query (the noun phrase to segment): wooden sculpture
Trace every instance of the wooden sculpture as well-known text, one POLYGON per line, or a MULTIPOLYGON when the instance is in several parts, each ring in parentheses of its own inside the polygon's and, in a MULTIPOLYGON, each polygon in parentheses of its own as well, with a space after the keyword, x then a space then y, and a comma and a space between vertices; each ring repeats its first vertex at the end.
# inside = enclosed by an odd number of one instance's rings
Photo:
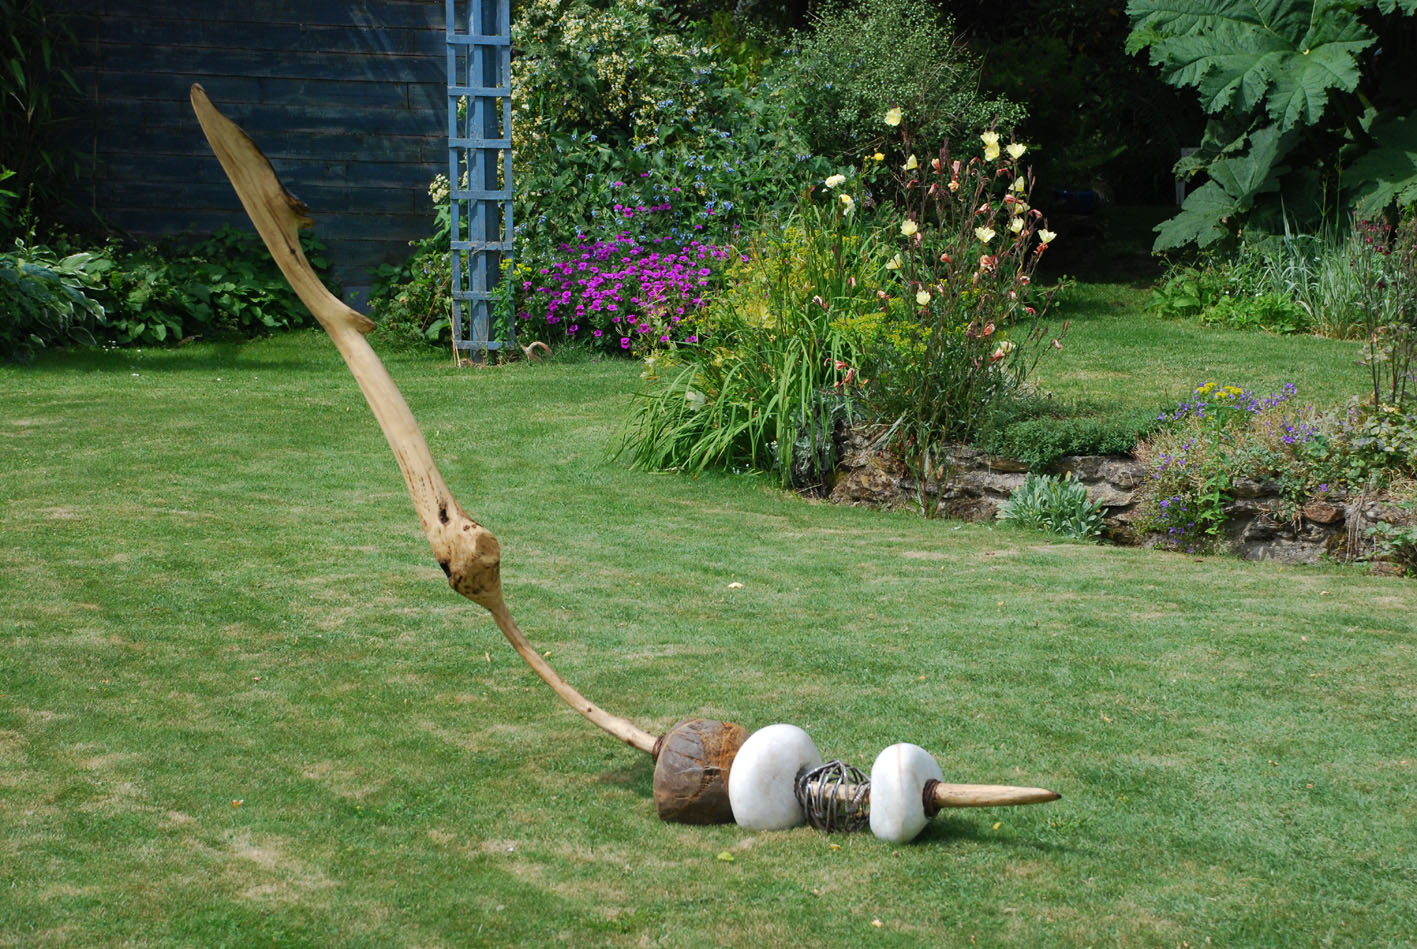
MULTIPOLYGON (((530 644, 508 611, 500 584, 500 547, 495 536, 458 505, 439 472, 420 429, 400 391, 364 337, 376 324, 337 299, 322 283, 302 252, 297 231, 312 224, 305 206, 283 187, 269 162, 252 140, 213 106, 200 85, 192 85, 191 100, 202 129, 261 238, 291 286, 330 337, 357 381, 395 456, 436 559, 454 590, 488 610, 508 641, 534 671, 573 709, 614 737, 655 757, 654 798, 661 818, 688 823, 726 822, 743 806, 731 802, 729 781, 735 757, 750 736, 738 724, 690 718, 658 737, 595 705, 564 680, 530 644)), ((1055 800, 1059 795, 1042 789, 947 785, 934 781, 929 792, 940 800, 968 802, 941 806, 977 806, 1055 800)), ((769 793, 781 798, 781 782, 801 785, 795 762, 773 766, 776 744, 760 740, 755 746, 752 772, 778 775, 769 793)), ((934 797, 920 806, 933 815, 934 797)))

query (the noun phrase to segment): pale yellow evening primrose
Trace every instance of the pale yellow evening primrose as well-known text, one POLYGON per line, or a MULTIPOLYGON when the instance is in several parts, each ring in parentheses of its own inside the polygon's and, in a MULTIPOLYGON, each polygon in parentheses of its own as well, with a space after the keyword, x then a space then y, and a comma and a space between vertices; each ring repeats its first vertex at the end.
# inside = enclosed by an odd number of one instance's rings
POLYGON ((834 189, 842 184, 846 181, 846 177, 841 174, 835 174, 826 178, 824 182, 826 187, 834 189))
POLYGON ((985 159, 990 161, 995 160, 1000 156, 1000 149, 998 144, 999 136, 997 132, 989 131, 981 134, 980 138, 985 146, 985 159))
POLYGON ((1027 186, 1027 181, 1021 177, 1017 179, 1016 178, 1011 187, 1013 191, 1021 193, 1025 191, 1027 186))
POLYGON ((897 253, 891 260, 886 263, 885 267, 889 270, 899 270, 903 262, 901 254, 897 253))
POLYGON ((1017 160, 1022 157, 1026 150, 1026 146, 1019 143, 1012 143, 1007 146, 1006 151, 1012 159, 1017 160))
POLYGON ((901 123, 903 116, 901 108, 892 108, 884 115, 884 122, 891 127, 897 126, 901 123))
POLYGON ((849 214, 854 208, 854 199, 848 194, 841 194, 839 198, 844 207, 845 211, 849 214))
POLYGON ((931 294, 927 291, 922 289, 916 293, 915 298, 918 305, 922 307, 926 306, 931 301, 931 294))
POLYGON ((912 236, 918 232, 918 226, 914 220, 906 219, 901 225, 901 235, 908 237, 912 236))
POLYGON ((983 243, 987 244, 992 240, 996 233, 992 228, 986 226, 976 228, 974 232, 979 240, 983 243))
POLYGON ((916 169, 919 166, 915 155, 911 154, 903 166, 902 165, 903 170, 908 171, 916 169))
POLYGON ((1009 223, 1009 228, 1012 233, 1017 234, 1021 232, 1025 223, 1023 218, 1019 217, 1012 217, 1009 223))
POLYGON ((1038 236, 1041 243, 1046 244, 1050 243, 1057 236, 1056 233, 1046 229, 1040 229, 1038 232, 1038 236))

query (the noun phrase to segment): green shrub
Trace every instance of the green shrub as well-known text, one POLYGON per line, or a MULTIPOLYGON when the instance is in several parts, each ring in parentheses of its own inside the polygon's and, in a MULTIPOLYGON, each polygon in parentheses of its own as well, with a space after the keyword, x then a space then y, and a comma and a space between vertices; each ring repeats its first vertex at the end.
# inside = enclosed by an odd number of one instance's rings
POLYGON ((1291 334, 1305 331, 1309 328, 1308 318, 1303 309, 1290 299, 1277 293, 1263 293, 1253 297, 1225 296, 1201 314, 1202 321, 1209 325, 1243 330, 1248 329, 1257 329, 1280 334, 1291 334))
POLYGON ((1022 461, 1032 471, 1043 471, 1067 455, 1120 455, 1132 453, 1139 441, 1154 431, 1160 425, 1155 412, 1110 413, 1090 406, 1074 405, 1055 405, 1037 400, 1019 400, 1009 403, 983 423, 977 441, 977 446, 990 454, 1022 461))
POLYGON ((1376 408, 1389 407, 1400 409, 1407 406, 1409 399, 1417 399, 1417 207, 1408 210, 1394 227, 1384 220, 1359 220, 1355 227, 1355 250, 1353 261, 1362 292, 1361 303, 1365 339, 1363 362, 1369 368, 1372 385, 1372 405, 1376 408))
POLYGON ((1000 509, 997 518, 1023 526, 1080 540, 1092 539, 1101 533, 1104 525, 1103 504, 1088 498, 1086 488, 1070 476, 1063 477, 1031 473, 1000 509))
POLYGON ((811 151, 842 161, 852 161, 888 142, 879 120, 888 108, 901 107, 911 118, 922 140, 932 142, 970 138, 984 128, 1009 127, 1023 119, 1024 108, 1003 98, 988 98, 979 92, 979 61, 953 33, 950 20, 941 20, 934 6, 910 0, 862 0, 858 4, 834 0, 819 6, 810 31, 797 34, 785 68, 800 100, 802 130, 811 151))
POLYGON ((12 250, 0 252, 0 360, 23 360, 31 358, 35 350, 74 343, 93 344, 104 325, 106 310, 96 297, 103 273, 112 266, 112 260, 103 254, 85 251, 60 256, 46 246, 29 247, 17 239, 12 250))
POLYGON ((1417 576, 1417 526, 1405 526, 1388 523, 1377 523, 1367 529, 1366 534, 1374 543, 1374 549, 1367 559, 1385 561, 1394 565, 1403 576, 1417 576))
MULTIPOLYGON (((100 295, 109 313, 103 338, 118 345, 150 345, 175 342, 194 337, 213 339, 251 338, 308 324, 313 320, 271 258, 263 243, 252 233, 224 226, 209 238, 192 245, 145 246, 131 251, 109 248, 114 264, 106 270, 100 295)), ((302 246, 315 269, 329 279, 322 245, 310 235, 301 234, 302 246)))
MULTIPOLYGON (((211 339, 247 338, 307 324, 312 319, 256 236, 225 227, 206 241, 184 249, 149 246, 129 251, 114 242, 83 250, 72 249, 67 238, 58 238, 53 245, 28 246, 17 240, 15 250, 0 255, 0 358, 27 358, 35 349, 67 344, 157 345, 199 336, 211 339)), ((313 265, 328 278, 328 264, 317 241, 302 235, 302 243, 313 265)))

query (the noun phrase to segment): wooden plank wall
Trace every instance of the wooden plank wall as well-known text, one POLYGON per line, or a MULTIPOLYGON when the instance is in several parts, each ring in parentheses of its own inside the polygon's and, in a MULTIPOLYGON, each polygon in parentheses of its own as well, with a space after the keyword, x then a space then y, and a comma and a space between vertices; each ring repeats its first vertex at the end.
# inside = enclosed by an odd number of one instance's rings
POLYGON ((443 4, 437 0, 302 0, 296 4, 266 0, 206 0, 196 5, 144 0, 53 0, 53 7, 69 14, 81 46, 76 74, 86 102, 71 131, 89 169, 79 202, 137 237, 189 232, 205 236, 225 222, 250 229, 230 186, 206 144, 187 101, 190 83, 201 82, 216 105, 254 137, 289 189, 312 208, 317 236, 329 246, 341 280, 357 298, 375 266, 407 257, 409 241, 429 234, 433 209, 426 189, 435 172, 446 171, 446 90, 443 4))

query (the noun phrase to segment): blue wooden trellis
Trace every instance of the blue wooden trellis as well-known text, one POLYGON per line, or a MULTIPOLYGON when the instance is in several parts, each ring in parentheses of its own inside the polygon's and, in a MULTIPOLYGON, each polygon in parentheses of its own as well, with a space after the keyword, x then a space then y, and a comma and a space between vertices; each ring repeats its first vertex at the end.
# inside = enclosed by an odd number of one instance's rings
POLYGON ((503 262, 512 254, 512 172, 510 62, 510 0, 445 0, 448 84, 448 150, 449 158, 453 340, 455 348, 485 357, 487 351, 511 345, 514 327, 510 324, 500 330, 507 338, 493 339, 492 315, 503 262))

